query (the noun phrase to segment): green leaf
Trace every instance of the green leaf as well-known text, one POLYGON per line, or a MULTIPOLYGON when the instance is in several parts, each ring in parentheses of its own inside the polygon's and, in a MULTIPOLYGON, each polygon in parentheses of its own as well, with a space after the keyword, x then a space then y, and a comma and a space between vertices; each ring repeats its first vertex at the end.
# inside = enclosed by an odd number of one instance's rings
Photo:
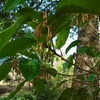
POLYGON ((24 81, 19 84, 14 92, 13 92, 8 96, 7 100, 11 100, 11 98, 15 96, 20 90, 24 85, 26 81, 25 79, 24 81))
POLYGON ((4 6, 4 11, 7 12, 8 12, 13 9, 16 5, 24 3, 26 0, 7 0, 6 4, 4 6))
POLYGON ((100 91, 100 87, 99 87, 95 88, 95 89, 92 93, 94 94, 92 95, 98 94, 100 91))
POLYGON ((64 27, 69 29, 71 27, 69 27, 71 22, 70 17, 71 19, 72 14, 66 14, 62 15, 64 14, 57 16, 59 15, 54 14, 56 15, 54 15, 49 19, 48 20, 48 24, 52 24, 53 28, 56 29, 56 33, 60 32, 63 28, 64 27))
POLYGON ((71 99, 74 89, 75 88, 66 88, 62 93, 58 99, 59 100, 68 100, 66 99, 71 100, 69 99, 73 100, 71 99))
POLYGON ((76 40, 72 42, 66 49, 66 54, 67 54, 69 50, 73 47, 77 46, 81 41, 80 40, 76 40))
POLYGON ((82 75, 77 76, 76 78, 81 80, 85 80, 84 76, 82 75))
POLYGON ((78 50, 78 52, 82 54, 85 53, 88 48, 87 46, 82 46, 84 47, 79 47, 78 50))
MULTIPOLYGON (((63 70, 65 73, 67 67, 69 70, 72 66, 73 65, 67 62, 66 62, 64 63, 63 64, 63 70)), ((71 62, 72 63, 73 63, 74 55, 70 55, 67 59, 67 61, 71 62)))
POLYGON ((95 55, 94 61, 97 61, 98 60, 100 56, 100 52, 97 52, 95 55))
POLYGON ((42 95, 43 91, 45 87, 44 85, 44 81, 42 79, 38 78, 37 77, 34 81, 34 84, 33 85, 36 91, 39 95, 42 95))
POLYGON ((80 88, 77 90, 76 88, 73 92, 74 96, 73 95, 73 100, 83 100, 87 100, 89 95, 87 89, 85 88, 80 88), (80 94, 80 95, 79 96, 79 94, 80 94), (78 99, 78 98, 79 98, 80 99, 78 99))
POLYGON ((0 81, 4 79, 5 77, 6 79, 6 77, 11 70, 10 64, 8 63, 4 63, 6 64, 2 64, 0 67, 0 81))
POLYGON ((4 47, 0 52, 0 58, 3 58, 8 56, 12 56, 16 54, 17 53, 18 53, 23 50, 27 48, 31 47, 31 46, 36 44, 36 40, 35 40, 31 38, 19 38, 21 39, 17 39, 10 42, 4 46, 4 47))
POLYGON ((61 87, 61 85, 67 81, 68 80, 63 80, 65 81, 62 81, 55 86, 50 92, 48 99, 49 100, 49 99, 56 90, 61 87))
POLYGON ((88 80, 89 82, 93 82, 94 78, 95 80, 96 74, 92 74, 88 76, 88 80))
POLYGON ((56 45, 59 50, 65 43, 68 37, 69 33, 69 29, 62 29, 58 34, 57 36, 56 45))
POLYGON ((37 59, 39 59, 37 55, 33 53, 29 52, 25 50, 21 51, 19 53, 26 56, 30 58, 37 59))
POLYGON ((78 50, 78 52, 82 54, 85 53, 90 56, 95 57, 96 56, 95 52, 92 47, 84 46, 82 48, 81 46, 78 50))
POLYGON ((4 30, 8 28, 12 25, 12 21, 10 20, 6 20, 8 21, 4 21, 3 27, 3 31, 4 30))
POLYGON ((94 66, 94 68, 99 68, 100 64, 100 60, 97 62, 96 63, 94 66))
POLYGON ((85 88, 73 89, 75 88, 66 88, 62 93, 58 99, 59 100, 87 100, 88 96, 87 91, 85 88))
POLYGON ((90 56, 95 57, 95 52, 92 47, 90 47, 86 50, 86 54, 90 56))
POLYGON ((80 0, 82 1, 78 0, 74 0, 76 1, 70 0, 71 1, 66 0, 68 1, 64 0, 61 0, 58 5, 57 7, 57 11, 56 15, 58 15, 58 16, 63 14, 70 13, 84 13, 95 14, 100 15, 100 9, 99 11, 100 7, 100 0, 95 0, 97 1, 93 0, 92 1, 90 0, 80 0))
POLYGON ((46 71, 54 77, 56 77, 57 73, 57 70, 53 68, 46 68, 46 71))
POLYGON ((27 15, 23 15, 25 16, 20 17, 12 26, 5 30, 1 32, 0 33, 0 50, 5 46, 10 39, 11 37, 22 24, 32 19, 27 15))
POLYGON ((26 58, 22 59, 21 60, 19 64, 19 68, 22 73, 22 74, 25 78, 28 82, 29 81, 33 79, 39 74, 40 70, 40 63, 38 59, 31 59, 33 60, 25 59, 26 58))
POLYGON ((34 29, 36 28, 37 25, 38 27, 38 23, 30 21, 26 23, 34 29))
MULTIPOLYGON (((34 25, 32 26, 36 25, 35 26, 37 25, 37 21, 36 21, 38 18, 38 22, 41 22, 43 18, 42 17, 41 13, 34 10, 33 9, 33 8, 26 7, 21 9, 16 13, 14 14, 15 16, 20 17, 24 15, 29 15, 31 18, 32 19, 34 20, 32 21, 34 25), (36 23, 34 23, 35 20, 36 23)), ((31 24, 32 24, 32 23, 31 22, 31 24)))

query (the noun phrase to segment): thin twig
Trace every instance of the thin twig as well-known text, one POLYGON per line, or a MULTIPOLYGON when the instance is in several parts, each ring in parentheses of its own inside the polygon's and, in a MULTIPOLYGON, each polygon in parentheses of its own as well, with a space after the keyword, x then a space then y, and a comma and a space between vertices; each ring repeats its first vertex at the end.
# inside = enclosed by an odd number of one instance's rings
POLYGON ((52 49, 44 43, 45 47, 49 49, 51 51, 57 56, 61 58, 61 60, 62 60, 69 63, 70 64, 74 66, 79 69, 89 73, 94 73, 91 71, 89 71, 81 68, 77 66, 69 61, 62 57, 60 56, 62 55, 57 54, 55 50, 52 49))
MULTIPOLYGON (((44 10, 48 8, 50 5, 51 7, 54 2, 58 3, 60 1, 52 1, 51 3, 44 8, 44 10)), ((56 5, 58 4, 53 4, 56 5)))
POLYGON ((91 70, 92 73, 96 73, 96 74, 100 75, 100 72, 92 67, 84 60, 82 60, 91 70))
MULTIPOLYGON (((84 75, 88 75, 90 73, 81 74, 71 75, 59 73, 53 72, 52 73, 64 76, 72 77, 73 76, 79 76, 84 75)), ((50 73, 52 71, 47 71, 50 73)))

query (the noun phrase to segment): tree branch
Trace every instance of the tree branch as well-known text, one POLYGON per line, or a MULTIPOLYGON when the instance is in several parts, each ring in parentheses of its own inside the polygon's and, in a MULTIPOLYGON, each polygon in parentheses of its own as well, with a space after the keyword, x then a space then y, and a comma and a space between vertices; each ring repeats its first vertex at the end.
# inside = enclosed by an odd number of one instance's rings
MULTIPOLYGON (((81 68, 70 62, 61 56, 62 55, 57 54, 55 50, 51 49, 52 48, 45 43, 42 44, 51 51, 57 56, 61 58, 61 60, 62 60, 69 63, 70 64, 74 66, 80 70, 82 70, 89 73, 94 73, 91 71, 89 71, 81 68)), ((97 72, 96 74, 98 74, 97 72)), ((96 71, 95 70, 95 72, 96 72, 96 71)))

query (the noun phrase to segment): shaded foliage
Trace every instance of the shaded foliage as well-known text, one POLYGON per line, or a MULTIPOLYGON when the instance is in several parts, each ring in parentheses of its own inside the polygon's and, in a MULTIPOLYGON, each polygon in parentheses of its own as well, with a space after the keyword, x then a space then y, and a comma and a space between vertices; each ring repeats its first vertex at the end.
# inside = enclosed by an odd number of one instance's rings
MULTIPOLYGON (((14 15, 14 19, 10 18, 11 14, 8 19, 13 19, 11 23, 9 21, 4 23, 0 33, 0 58, 9 58, 4 62, 6 63, 1 65, 0 73, 5 72, 0 78, 1 80, 4 79, 10 70, 7 66, 10 63, 11 68, 15 69, 17 72, 17 68, 18 69, 25 79, 22 83, 19 84, 15 91, 11 93, 8 97, 8 99, 12 98, 22 87, 26 81, 32 81, 33 85, 33 86, 36 90, 37 94, 40 95, 43 93, 45 85, 43 79, 48 80, 51 78, 50 75, 54 77, 58 74, 56 69, 52 68, 54 61, 54 55, 58 56, 59 57, 66 62, 63 65, 63 69, 65 72, 66 68, 70 69, 72 66, 78 67, 73 63, 74 57, 74 55, 69 56, 67 60, 64 58, 62 53, 61 51, 61 55, 56 52, 56 50, 61 48, 65 43, 69 35, 71 26, 72 24, 72 28, 74 25, 78 26, 82 25, 86 23, 92 18, 91 14, 93 14, 100 15, 100 11, 99 9, 100 5, 100 1, 98 0, 91 0, 93 1, 87 0, 81 1, 77 0, 73 2, 73 0, 68 1, 64 0, 58 1, 59 0, 52 1, 54 0, 36 0, 38 1, 32 0, 26 0, 28 1, 22 0, 16 0, 14 1, 10 0, 6 0, 8 1, 4 3, 4 8, 1 12, 1 19, 5 16, 9 17, 6 14, 10 14, 11 12, 12 11, 14 15), (25 33, 25 26, 32 30, 30 33, 29 31, 25 33), (48 69, 46 66, 46 62, 49 63, 50 67, 48 69), (85 18, 84 14, 87 14, 88 18, 89 19, 82 19, 85 18), (56 37, 56 42, 54 45, 53 38, 56 37), (19 35, 15 33, 19 30, 20 35, 19 35), (84 13, 82 14, 75 14, 77 13, 84 13), (54 11, 54 9, 57 5, 57 7, 54 11), (45 62, 45 65, 42 64, 45 62), (28 33, 28 37, 26 36, 28 33), (11 58, 11 60, 8 59, 11 58), (53 8, 52 7, 53 4, 53 8)), ((66 88, 62 93, 58 100, 64 100, 68 99, 77 100, 85 100, 90 96, 88 91, 86 89, 82 88, 77 89, 71 88, 66 88), (81 95, 79 95, 79 94, 81 90, 81 95)), ((86 54, 95 58, 99 55, 99 51, 97 54, 91 47, 81 47, 83 48, 79 48, 79 53, 86 53, 86 54)), ((77 40, 73 42, 66 48, 66 54, 72 48, 80 43, 81 42, 77 40)), ((93 74, 90 74, 89 79, 88 77, 88 82, 93 82, 94 78, 95 78, 96 70, 94 69, 95 70, 93 74)), ((58 87, 60 87, 61 86, 63 82, 60 83, 58 87)), ((3 5, 1 2, 1 6, 3 5)), ((59 74, 62 75, 64 74, 59 74)))

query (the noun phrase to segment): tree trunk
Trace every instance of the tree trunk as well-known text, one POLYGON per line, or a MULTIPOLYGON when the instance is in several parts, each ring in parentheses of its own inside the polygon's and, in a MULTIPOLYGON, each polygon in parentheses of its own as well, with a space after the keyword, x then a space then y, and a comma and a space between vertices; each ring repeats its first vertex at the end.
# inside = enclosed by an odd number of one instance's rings
POLYGON ((88 90, 92 97, 92 100, 98 100, 98 92, 96 95, 96 92, 93 96, 92 92, 97 88, 98 88, 99 84, 98 77, 100 75, 97 75, 97 76, 92 84, 92 87, 91 87, 89 82, 88 79, 91 74, 93 73, 90 73, 94 71, 94 64, 95 66, 94 58, 92 56, 88 56, 86 53, 82 54, 79 54, 78 51, 79 48, 84 46, 88 46, 89 48, 89 46, 94 47, 92 48, 96 51, 95 52, 99 51, 99 40, 98 33, 99 35, 98 30, 98 19, 96 15, 95 18, 90 20, 88 24, 86 26, 82 27, 79 28, 78 35, 78 39, 82 41, 77 47, 77 51, 75 61, 75 65, 81 68, 82 69, 84 70, 81 70, 75 67, 74 70, 74 74, 84 74, 83 77, 84 75, 84 80, 77 79, 76 77, 73 78, 73 82, 72 87, 76 87, 83 88, 89 89, 88 90), (86 70, 88 71, 83 71, 86 70))

